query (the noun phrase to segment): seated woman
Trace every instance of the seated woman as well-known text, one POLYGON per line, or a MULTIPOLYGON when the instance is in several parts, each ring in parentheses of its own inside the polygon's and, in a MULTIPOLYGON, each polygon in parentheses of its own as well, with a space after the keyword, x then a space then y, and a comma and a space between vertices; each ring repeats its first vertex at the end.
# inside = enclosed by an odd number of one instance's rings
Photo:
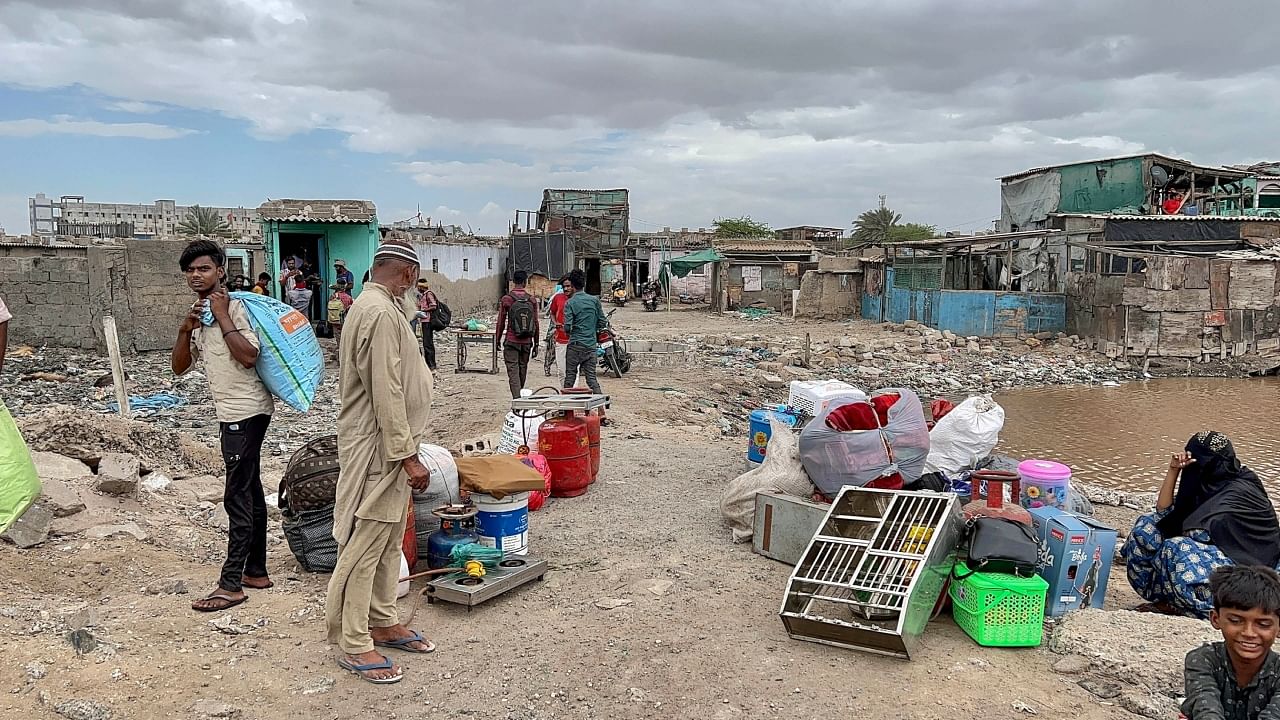
POLYGON ((1213 606, 1208 577, 1215 568, 1228 565, 1260 565, 1275 568, 1280 561, 1280 522, 1259 478, 1239 461, 1229 438, 1217 432, 1201 432, 1189 439, 1184 452, 1173 456, 1158 495, 1155 512, 1140 517, 1122 549, 1131 586, 1149 603, 1140 609, 1207 618, 1213 606))

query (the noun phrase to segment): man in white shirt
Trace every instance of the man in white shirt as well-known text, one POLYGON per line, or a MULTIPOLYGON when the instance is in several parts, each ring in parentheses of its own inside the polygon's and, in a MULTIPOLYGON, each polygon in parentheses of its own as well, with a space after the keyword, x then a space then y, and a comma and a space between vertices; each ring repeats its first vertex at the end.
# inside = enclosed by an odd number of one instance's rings
POLYGON ((10 313, 7 309, 2 298, 0 298, 0 371, 2 373, 7 346, 7 330, 8 324, 12 317, 10 313))

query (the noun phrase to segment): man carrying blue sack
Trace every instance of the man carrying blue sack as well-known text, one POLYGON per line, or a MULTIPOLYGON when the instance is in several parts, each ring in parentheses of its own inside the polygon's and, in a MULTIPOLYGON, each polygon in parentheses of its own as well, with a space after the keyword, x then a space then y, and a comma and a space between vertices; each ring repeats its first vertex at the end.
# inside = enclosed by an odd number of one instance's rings
POLYGON ((221 447, 226 467, 224 506, 230 520, 227 555, 216 590, 191 604, 194 611, 211 612, 229 609, 248 600, 243 588, 264 589, 272 586, 266 569, 267 513, 260 469, 261 448, 274 408, 274 400, 255 369, 260 343, 241 300, 232 300, 224 286, 226 257, 221 247, 209 240, 197 240, 186 246, 179 263, 188 285, 199 296, 181 325, 171 356, 171 368, 179 376, 189 371, 196 360, 202 360, 220 427, 221 447), (207 308, 215 320, 207 327, 201 320, 207 308))

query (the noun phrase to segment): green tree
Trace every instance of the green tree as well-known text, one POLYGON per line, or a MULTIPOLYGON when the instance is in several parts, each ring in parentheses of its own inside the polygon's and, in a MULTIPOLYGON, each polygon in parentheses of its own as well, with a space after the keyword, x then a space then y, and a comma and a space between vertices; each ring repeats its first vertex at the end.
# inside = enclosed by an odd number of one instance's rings
POLYGON ((232 235, 232 230, 226 220, 221 217, 214 209, 196 205, 191 207, 186 215, 177 227, 177 233, 184 235, 228 237, 232 235))
POLYGON ((904 223, 906 224, 896 225, 890 229, 889 238, 889 242, 896 242, 925 240, 940 236, 939 235, 937 228, 931 225, 916 223, 904 223))
POLYGON ((885 206, 883 197, 878 208, 861 213, 854 222, 852 238, 852 243, 860 245, 881 245, 893 241, 892 232, 901 220, 901 215, 891 210, 885 206))
POLYGON ((716 237, 725 238, 746 238, 773 237, 774 231, 767 223, 754 220, 749 216, 744 216, 737 218, 717 218, 714 223, 716 237))

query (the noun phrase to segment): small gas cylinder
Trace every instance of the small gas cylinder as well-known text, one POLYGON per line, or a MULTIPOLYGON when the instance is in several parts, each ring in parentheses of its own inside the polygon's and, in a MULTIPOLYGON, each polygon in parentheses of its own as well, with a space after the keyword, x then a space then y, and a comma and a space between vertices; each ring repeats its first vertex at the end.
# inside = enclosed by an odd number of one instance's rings
POLYGON ((1004 471, 980 470, 973 473, 971 480, 975 499, 964 506, 962 510, 967 521, 979 517, 993 517, 1007 519, 1032 527, 1032 520, 1029 512, 1019 504, 1021 489, 1021 478, 1017 473, 1004 471), (1010 483, 1012 488, 1011 496, 1013 503, 1004 502, 1004 483, 1010 483), (987 497, 985 501, 977 497, 984 480, 987 488, 987 497))
POLYGON ((428 536, 428 565, 431 570, 445 567, 450 563, 452 549, 458 545, 478 542, 475 519, 478 509, 471 506, 448 506, 433 511, 432 514, 441 519, 440 528, 428 536))
POLYGON ((569 411, 552 417, 545 421, 539 429, 539 451, 546 459, 551 470, 552 477, 551 496, 556 497, 573 497, 585 493, 592 478, 588 428, 586 420, 569 411))
MULTIPOLYGON (((595 482, 598 477, 601 464, 601 418, 597 409, 586 413, 584 417, 587 425, 591 464, 591 483, 595 482)), ((571 388, 565 390, 564 394, 587 394, 592 392, 589 388, 571 388)))

